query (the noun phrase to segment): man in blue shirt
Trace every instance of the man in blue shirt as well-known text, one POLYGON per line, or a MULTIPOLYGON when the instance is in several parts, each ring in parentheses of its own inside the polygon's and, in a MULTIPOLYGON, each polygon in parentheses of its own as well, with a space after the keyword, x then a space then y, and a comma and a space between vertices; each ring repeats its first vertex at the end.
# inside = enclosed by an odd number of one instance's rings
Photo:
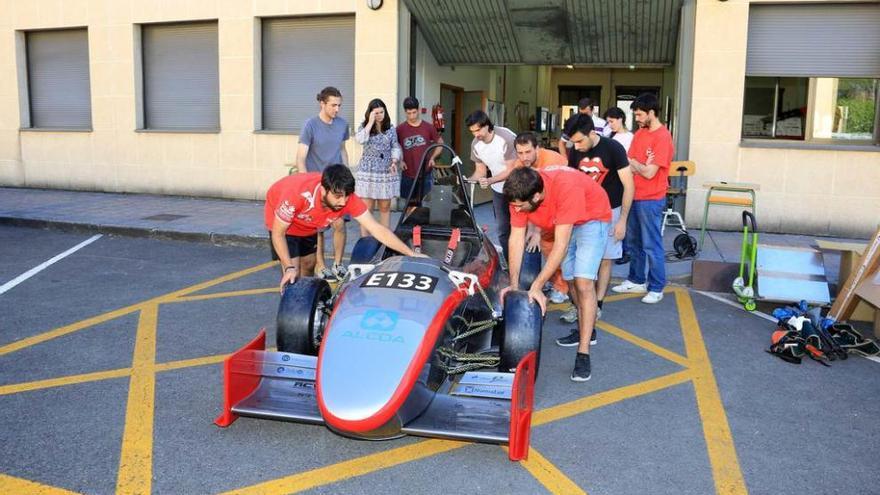
MULTIPOLYGON (((295 164, 300 171, 321 172, 329 165, 338 164, 348 165, 348 157, 345 147, 345 141, 349 139, 348 123, 338 115, 342 102, 342 95, 337 88, 328 85, 316 96, 321 108, 318 115, 307 119, 300 135, 295 164)), ((317 232, 317 251, 315 273, 326 279, 341 279, 345 276, 346 270, 342 263, 346 238, 345 221, 341 218, 332 223, 334 250, 334 264, 332 270, 327 268, 324 256, 324 232, 317 232)))

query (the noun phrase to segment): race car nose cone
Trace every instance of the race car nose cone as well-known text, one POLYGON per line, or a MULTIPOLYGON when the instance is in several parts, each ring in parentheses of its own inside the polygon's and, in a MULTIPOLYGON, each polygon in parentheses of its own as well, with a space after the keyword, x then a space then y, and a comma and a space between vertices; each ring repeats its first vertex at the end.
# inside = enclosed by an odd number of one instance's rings
POLYGON ((344 431, 363 431, 383 425, 394 415, 406 399, 428 359, 449 312, 447 298, 458 293, 443 272, 428 264, 393 263, 388 269, 371 271, 348 286, 341 295, 322 341, 317 380, 319 406, 329 425, 344 431))

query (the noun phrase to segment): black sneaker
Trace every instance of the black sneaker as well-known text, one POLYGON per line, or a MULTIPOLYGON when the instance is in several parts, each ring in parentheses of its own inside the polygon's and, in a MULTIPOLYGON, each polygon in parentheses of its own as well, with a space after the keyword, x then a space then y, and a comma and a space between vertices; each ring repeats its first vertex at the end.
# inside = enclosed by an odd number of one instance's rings
MULTIPOLYGON (((579 343, 579 330, 576 328, 571 330, 569 335, 562 337, 556 339, 556 344, 560 346, 566 347, 577 346, 579 343)), ((597 344, 597 333, 594 327, 592 333, 590 342, 591 346, 597 344)))
POLYGON ((630 256, 625 254, 620 258, 619 258, 613 262, 617 265, 621 265, 626 264, 630 262, 630 256))
POLYGON ((570 334, 556 339, 556 344, 560 346, 566 347, 577 346, 579 343, 579 332, 577 328, 570 330, 570 334))
POLYGON ((572 381, 579 382, 583 382, 588 381, 591 377, 590 355, 588 354, 577 353, 574 369, 570 377, 572 381))
POLYGON ((597 343, 597 337, 598 333, 594 327, 591 334, 590 343, 591 346, 595 346, 597 343))

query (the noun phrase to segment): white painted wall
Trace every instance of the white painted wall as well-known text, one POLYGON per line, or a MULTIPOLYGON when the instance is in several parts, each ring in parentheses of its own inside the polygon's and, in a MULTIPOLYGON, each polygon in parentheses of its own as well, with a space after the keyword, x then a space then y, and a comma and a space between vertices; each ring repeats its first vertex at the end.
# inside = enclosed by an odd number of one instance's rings
POLYGON ((478 90, 486 91, 490 99, 497 91, 497 77, 492 77, 497 71, 495 66, 443 66, 439 65, 420 31, 417 35, 416 48, 417 52, 416 73, 416 96, 425 108, 429 108, 440 101, 440 84, 446 84, 460 87, 467 91, 478 90))

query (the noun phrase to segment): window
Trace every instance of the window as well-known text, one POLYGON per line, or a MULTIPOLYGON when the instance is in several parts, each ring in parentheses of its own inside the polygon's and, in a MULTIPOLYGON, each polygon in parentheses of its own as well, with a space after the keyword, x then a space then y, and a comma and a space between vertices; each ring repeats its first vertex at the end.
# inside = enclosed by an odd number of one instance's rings
POLYGON ((65 29, 67 30, 35 31, 25 33, 27 77, 28 112, 23 115, 23 127, 51 129, 91 129, 91 123, 88 38, 86 29, 65 29))
POLYGON ((807 78, 786 78, 746 77, 743 123, 743 138, 774 138, 804 140, 806 125, 807 90, 808 82, 807 78))
POLYGON ((818 3, 790 4, 754 4, 750 5, 742 138, 780 139, 797 140, 823 144, 880 144, 880 83, 880 7, 879 3, 818 3))
POLYGON ((141 29, 143 85, 143 127, 152 130, 204 131, 219 131, 219 86, 217 22, 199 22, 193 23, 145 25, 141 29))
POLYGON ((815 89, 812 132, 813 138, 843 141, 871 141, 875 133, 877 113, 877 96, 880 89, 880 79, 853 79, 819 78, 813 80, 815 89))
POLYGON ((330 17, 314 17, 267 19, 262 20, 262 129, 269 130, 299 132, 305 120, 317 114, 319 106, 315 97, 325 86, 334 86, 343 94, 343 104, 339 115, 351 125, 358 125, 364 110, 354 109, 354 50, 355 20, 353 16, 334 16, 330 17))

